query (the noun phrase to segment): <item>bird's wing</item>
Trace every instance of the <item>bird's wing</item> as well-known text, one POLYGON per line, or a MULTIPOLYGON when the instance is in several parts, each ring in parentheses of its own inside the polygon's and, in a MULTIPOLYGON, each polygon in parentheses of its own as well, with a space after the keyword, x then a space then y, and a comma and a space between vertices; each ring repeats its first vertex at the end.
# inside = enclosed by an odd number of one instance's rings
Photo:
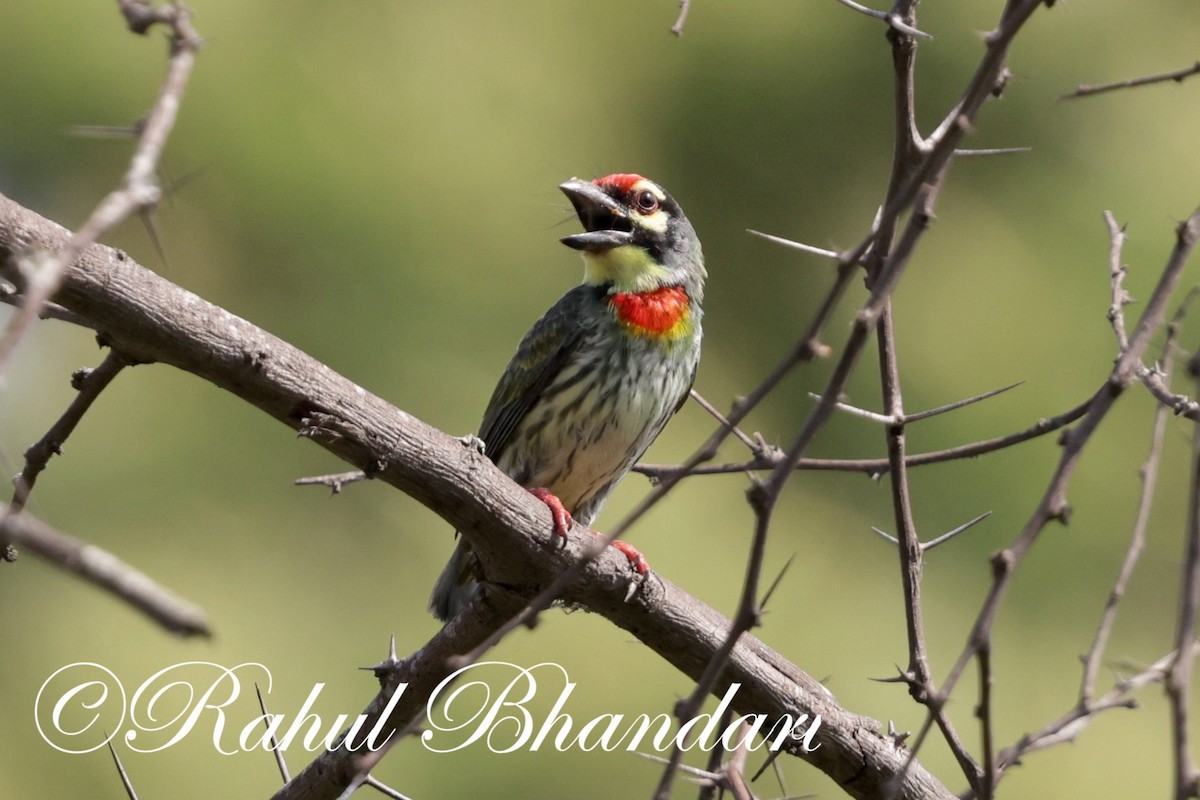
POLYGON ((697 367, 693 367, 688 384, 687 390, 683 392, 672 413, 672 415, 679 412, 686 403, 690 396, 691 391, 694 387, 695 382, 698 371, 697 367))
POLYGON ((493 462, 497 461, 509 444, 516 429, 554 380, 577 347, 584 329, 581 319, 584 303, 590 300, 595 287, 579 286, 562 297, 527 333, 496 387, 483 418, 479 435, 485 445, 485 453, 493 462))
POLYGON ((699 345, 698 346, 699 339, 697 339, 697 349, 694 354, 691 367, 687 390, 683 392, 672 414, 678 413, 690 397, 691 391, 694 387, 698 372, 700 358, 699 345))

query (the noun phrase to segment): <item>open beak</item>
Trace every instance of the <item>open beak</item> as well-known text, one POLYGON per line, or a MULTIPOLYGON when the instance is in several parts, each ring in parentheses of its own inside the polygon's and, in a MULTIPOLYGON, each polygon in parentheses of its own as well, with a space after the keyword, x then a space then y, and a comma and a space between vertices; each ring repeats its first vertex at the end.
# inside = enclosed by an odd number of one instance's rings
POLYGON ((561 238, 562 243, 574 249, 592 253, 601 253, 631 243, 633 239, 631 220, 622 205, 593 183, 574 178, 558 186, 572 203, 585 232, 561 238))

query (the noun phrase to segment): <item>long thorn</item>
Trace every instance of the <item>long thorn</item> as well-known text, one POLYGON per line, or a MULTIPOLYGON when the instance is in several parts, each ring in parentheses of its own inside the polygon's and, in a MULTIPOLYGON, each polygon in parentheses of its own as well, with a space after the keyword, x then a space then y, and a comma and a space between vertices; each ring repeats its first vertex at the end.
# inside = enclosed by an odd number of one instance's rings
POLYGON ((129 800, 137 800, 137 794, 125 769, 116 751, 113 747, 110 739, 107 743, 108 748, 113 759, 126 792, 129 800))
POLYGON ((951 403, 937 408, 905 415, 905 422, 911 423, 952 411, 991 398, 1015 388, 1023 385, 1024 381, 1020 381, 1004 387, 986 392, 978 395, 951 403))
POLYGON ((959 535, 989 517, 993 512, 989 511, 984 513, 956 528, 928 542, 922 544, 922 550, 927 551, 959 535))
POLYGON ((261 688, 256 681, 255 688, 264 723, 270 733, 270 742, 271 750, 275 758, 283 783, 288 783, 291 779, 290 773, 287 766, 282 753, 279 748, 279 744, 274 732, 270 725, 272 714, 271 716, 267 710, 261 688))
POLYGON ((766 605, 773 594, 792 565, 797 555, 793 554, 782 567, 774 580, 760 601, 760 609, 765 609, 766 605))
POLYGON ((745 229, 751 234, 780 245, 837 260, 839 256, 837 252, 820 248, 758 231, 753 229, 745 229))

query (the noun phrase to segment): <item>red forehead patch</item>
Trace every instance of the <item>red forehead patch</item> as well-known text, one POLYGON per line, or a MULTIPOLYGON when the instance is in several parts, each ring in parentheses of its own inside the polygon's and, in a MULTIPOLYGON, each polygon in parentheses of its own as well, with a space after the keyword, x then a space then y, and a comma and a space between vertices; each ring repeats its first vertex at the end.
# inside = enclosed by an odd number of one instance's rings
POLYGON ((597 179, 593 182, 598 186, 603 187, 613 186, 623 193, 631 191, 634 185, 641 181, 645 180, 642 175, 631 173, 618 173, 597 179))

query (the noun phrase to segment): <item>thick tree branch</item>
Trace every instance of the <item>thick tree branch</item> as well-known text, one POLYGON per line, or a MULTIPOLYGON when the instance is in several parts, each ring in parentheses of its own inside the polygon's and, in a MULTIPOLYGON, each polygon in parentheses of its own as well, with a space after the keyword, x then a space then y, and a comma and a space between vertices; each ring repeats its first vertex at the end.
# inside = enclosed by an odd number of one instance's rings
MULTIPOLYGON (((131 359, 169 364, 212 382, 304 434, 335 455, 428 505, 471 540, 482 562, 487 580, 526 600, 585 553, 590 536, 574 535, 564 548, 546 546, 544 506, 522 490, 475 449, 396 408, 274 336, 150 272, 116 250, 98 245, 87 248, 65 274, 54 301, 94 323, 105 339, 131 359)), ((882 723, 844 710, 821 684, 760 642, 746 635, 739 641, 716 689, 721 692, 732 682, 742 683, 735 706, 741 713, 821 717, 820 748, 801 757, 826 773, 853 797, 874 798, 900 773, 909 755, 881 733, 882 723)), ((567 602, 597 612, 633 634, 686 674, 697 679, 729 630, 730 621, 658 575, 627 603, 628 565, 624 556, 609 550, 590 564, 564 597, 567 602)), ((0 195, 0 275, 19 284, 11 259, 29 248, 57 250, 69 241, 70 232, 0 195)), ((472 622, 453 623, 428 645, 436 655, 416 655, 426 679, 449 674, 447 659, 492 630, 497 618, 472 628, 472 636, 459 642, 455 633, 472 622)), ((948 790, 917 764, 903 776, 900 798, 950 798, 948 790)), ((326 785, 328 762, 295 778, 301 786, 326 785)), ((354 754, 339 751, 321 758, 346 768, 354 754)), ((333 797, 337 792, 312 789, 286 796, 333 797)))

